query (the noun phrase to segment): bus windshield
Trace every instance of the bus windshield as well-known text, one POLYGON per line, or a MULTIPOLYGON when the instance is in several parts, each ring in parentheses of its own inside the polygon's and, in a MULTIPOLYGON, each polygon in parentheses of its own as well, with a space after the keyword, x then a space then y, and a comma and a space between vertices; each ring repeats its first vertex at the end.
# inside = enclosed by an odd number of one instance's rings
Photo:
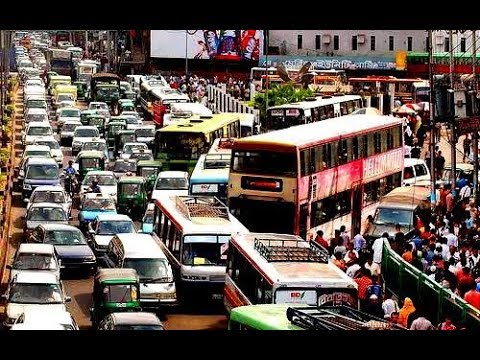
POLYGON ((267 121, 267 125, 269 130, 277 130, 287 128, 305 123, 303 111, 302 109, 292 108, 294 109, 287 109, 282 108, 278 109, 270 109, 268 112, 267 121))
POLYGON ((162 133, 161 136, 159 146, 159 152, 163 152, 167 154, 167 156, 178 159, 196 159, 203 153, 208 152, 209 146, 203 133, 188 133, 176 132, 174 133, 162 133))
POLYGON ((231 235, 216 235, 199 234, 195 235, 185 235, 184 238, 183 264, 188 265, 209 265, 226 266, 226 255, 222 255, 222 245, 228 243, 231 235))
POLYGON ((234 161, 233 162, 233 172, 239 172, 275 175, 280 176, 295 177, 297 173, 297 168, 296 157, 294 153, 285 153, 266 151, 235 151, 233 154, 234 161))

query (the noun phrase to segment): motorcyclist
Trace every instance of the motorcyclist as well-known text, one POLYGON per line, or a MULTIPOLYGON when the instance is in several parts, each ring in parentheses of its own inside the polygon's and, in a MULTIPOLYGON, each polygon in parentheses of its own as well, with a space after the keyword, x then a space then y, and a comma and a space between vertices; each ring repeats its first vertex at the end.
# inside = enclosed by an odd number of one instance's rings
POLYGON ((68 163, 68 165, 64 170, 67 176, 68 175, 76 175, 76 170, 73 166, 73 160, 69 160, 68 163))
POLYGON ((76 178, 77 172, 75 168, 73 166, 73 161, 69 159, 68 165, 64 170, 66 176, 65 179, 65 189, 70 192, 71 190, 73 194, 76 185, 76 178), (73 185, 73 187, 70 186, 73 185))
POLYGON ((92 185, 90 187, 90 191, 93 193, 101 193, 101 190, 98 184, 98 180, 97 179, 93 179, 92 181, 92 185))

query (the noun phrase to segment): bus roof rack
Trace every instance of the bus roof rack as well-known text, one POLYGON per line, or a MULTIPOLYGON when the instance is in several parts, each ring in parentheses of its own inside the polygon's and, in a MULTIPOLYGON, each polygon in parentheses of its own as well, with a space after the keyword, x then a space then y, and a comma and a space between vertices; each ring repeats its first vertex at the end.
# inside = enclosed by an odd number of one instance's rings
POLYGON ((284 261, 309 262, 314 262, 329 263, 329 258, 328 251, 319 245, 318 245, 313 242, 308 242, 302 239, 301 240, 293 239, 286 239, 282 240, 278 239, 260 238, 254 238, 254 249, 269 262, 284 261))
POLYGON ((216 197, 196 196, 181 196, 177 195, 175 200, 177 208, 190 220, 201 217, 214 218, 220 218, 224 219, 229 220, 229 214, 228 207, 223 203, 216 197))
POLYGON ((289 307, 286 314, 289 321, 298 326, 308 330, 406 330, 398 325, 397 325, 382 319, 347 306, 342 305, 340 306, 304 307, 289 307))

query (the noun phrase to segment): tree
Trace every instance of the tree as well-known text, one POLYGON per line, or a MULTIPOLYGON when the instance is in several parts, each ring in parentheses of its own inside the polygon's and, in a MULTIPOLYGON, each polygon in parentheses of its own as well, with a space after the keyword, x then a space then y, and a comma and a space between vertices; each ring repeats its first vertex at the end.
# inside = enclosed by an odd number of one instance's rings
MULTIPOLYGON (((268 90, 268 107, 302 101, 307 98, 315 95, 310 89, 297 88, 293 83, 285 83, 273 87, 268 90)), ((266 106, 267 94, 265 90, 256 94, 254 100, 254 106, 260 110, 260 120, 263 125, 266 118, 266 106)))

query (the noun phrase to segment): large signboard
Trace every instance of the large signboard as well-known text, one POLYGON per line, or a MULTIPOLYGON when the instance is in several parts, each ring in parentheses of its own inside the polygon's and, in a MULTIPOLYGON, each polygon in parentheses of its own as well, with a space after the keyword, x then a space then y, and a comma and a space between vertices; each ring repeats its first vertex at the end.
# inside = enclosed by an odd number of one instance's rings
POLYGON ((160 58, 203 59, 233 61, 253 61, 257 62, 263 53, 263 31, 259 30, 151 30, 151 57, 160 58))
POLYGON ((299 69, 306 63, 310 61, 312 64, 312 70, 338 69, 342 70, 398 70, 400 69, 394 56, 361 56, 349 55, 338 57, 314 56, 301 56, 273 55, 269 55, 268 58, 265 56, 261 56, 259 62, 259 66, 265 66, 268 61, 268 66, 275 66, 283 63, 287 69, 299 69))

